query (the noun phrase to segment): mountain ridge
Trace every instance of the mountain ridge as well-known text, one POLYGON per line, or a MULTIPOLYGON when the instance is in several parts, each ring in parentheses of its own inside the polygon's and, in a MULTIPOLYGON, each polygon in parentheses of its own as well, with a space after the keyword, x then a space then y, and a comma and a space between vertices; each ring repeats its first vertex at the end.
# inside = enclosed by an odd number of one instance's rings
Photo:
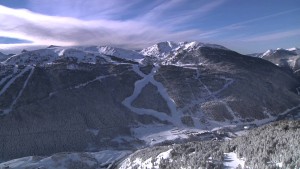
MULTIPOLYGON (((292 48, 285 49, 281 48, 274 49, 270 49, 263 53, 250 54, 249 56, 258 57, 269 61, 273 63, 282 68, 288 72, 297 72, 300 68, 300 49, 296 47, 292 47, 292 48)), ((296 74, 296 76, 300 76, 298 75, 296 74)))
POLYGON ((214 44, 208 44, 194 41, 190 42, 175 42, 167 41, 165 42, 161 42, 149 47, 143 49, 139 51, 123 49, 121 48, 106 46, 81 46, 67 47, 63 47, 52 45, 46 48, 39 49, 30 51, 24 50, 21 54, 17 54, 12 56, 1 62, 3 64, 8 64, 12 65, 17 64, 21 64, 25 65, 32 64, 37 65, 50 64, 57 60, 61 60, 65 58, 69 58, 74 59, 78 62, 87 63, 95 63, 99 60, 103 59, 107 61, 112 61, 107 56, 114 56, 119 58, 124 59, 140 62, 147 56, 154 57, 158 59, 162 59, 168 55, 175 54, 182 50, 189 51, 198 50, 199 48, 206 47, 226 50, 230 50, 222 46, 214 44))
POLYGON ((185 140, 197 139, 197 135, 230 126, 234 128, 239 128, 244 125, 261 125, 275 120, 280 116, 284 116, 299 109, 300 101, 295 89, 300 86, 299 81, 289 74, 283 71, 277 66, 263 59, 246 56, 230 50, 217 47, 194 44, 169 54, 165 57, 156 60, 149 56, 145 56, 143 60, 136 59, 136 51, 122 56, 115 50, 111 53, 111 48, 99 48, 109 52, 101 55, 98 47, 84 47, 70 48, 54 47, 30 51, 25 51, 19 55, 15 55, 0 65, 0 112, 1 116, 0 141, 8 144, 0 144, 0 158, 5 160, 30 155, 47 155, 60 152, 115 150, 131 150, 139 147, 156 145, 185 140))

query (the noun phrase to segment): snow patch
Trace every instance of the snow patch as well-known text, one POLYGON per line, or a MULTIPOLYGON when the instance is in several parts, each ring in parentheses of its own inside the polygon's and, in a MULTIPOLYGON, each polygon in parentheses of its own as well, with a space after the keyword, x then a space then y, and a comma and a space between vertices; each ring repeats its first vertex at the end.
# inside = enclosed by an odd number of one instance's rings
POLYGON ((268 50, 264 53, 262 54, 261 58, 263 58, 263 57, 271 55, 274 51, 270 49, 268 50))
POLYGON ((287 49, 286 50, 293 52, 294 52, 298 55, 300 55, 300 49, 295 47, 287 49))
POLYGON ((173 149, 170 149, 165 152, 163 152, 156 156, 154 159, 151 157, 148 159, 144 161, 140 158, 137 158, 135 159, 131 162, 130 158, 127 159, 121 164, 120 169, 134 169, 132 168, 139 169, 159 169, 159 166, 161 162, 161 160, 165 160, 167 159, 171 161, 173 160, 171 159, 170 158, 170 154, 172 150, 173 149))
POLYGON ((283 163, 281 162, 277 163, 276 162, 276 166, 280 168, 284 167, 283 166, 283 163))
POLYGON ((228 153, 224 153, 225 158, 224 159, 223 163, 224 167, 225 167, 229 169, 235 169, 240 165, 243 169, 245 165, 245 159, 241 158, 243 159, 240 159, 238 158, 236 153, 232 152, 228 153))

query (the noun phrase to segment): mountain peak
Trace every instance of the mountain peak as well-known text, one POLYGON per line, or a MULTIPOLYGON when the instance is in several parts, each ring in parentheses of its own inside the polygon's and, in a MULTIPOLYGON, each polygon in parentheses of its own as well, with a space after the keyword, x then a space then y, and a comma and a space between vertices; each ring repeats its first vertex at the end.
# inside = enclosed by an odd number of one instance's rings
POLYGON ((178 53, 179 50, 186 50, 190 51, 191 50, 195 50, 204 47, 214 48, 218 49, 229 50, 223 46, 214 44, 204 43, 196 41, 188 41, 180 42, 164 41, 166 42, 161 42, 153 45, 144 49, 140 52, 142 55, 158 57, 159 58, 163 58, 167 56, 172 53, 178 53))
POLYGON ((61 47, 56 45, 55 45, 51 45, 46 48, 54 48, 61 47))
POLYGON ((181 44, 174 42, 170 41, 166 41, 164 42, 160 42, 144 49, 140 52, 142 55, 151 56, 155 56, 159 57, 160 56, 164 56, 170 53, 174 50, 178 48, 180 45, 181 44))
POLYGON ((267 50, 265 53, 263 53, 261 57, 267 56, 273 53, 275 51, 272 49, 267 50))
POLYGON ((300 50, 300 48, 294 47, 286 49, 290 51, 300 50))
POLYGON ((282 52, 292 55, 300 55, 300 49, 296 47, 294 47, 286 49, 282 48, 277 48, 276 50, 272 49, 270 49, 263 53, 260 57, 266 57, 274 54, 279 52, 283 53, 282 52))
POLYGON ((100 63, 99 60, 104 60, 107 62, 114 62, 113 60, 117 58, 138 62, 140 63, 157 62, 161 63, 167 60, 173 60, 168 56, 174 56, 174 60, 178 53, 187 52, 196 52, 202 48, 209 48, 212 50, 218 49, 225 50, 230 50, 223 46, 215 44, 204 43, 196 41, 188 41, 178 42, 168 41, 164 41, 153 45, 138 52, 138 51, 124 49, 110 46, 79 46, 63 47, 52 45, 45 48, 36 50, 28 51, 24 49, 21 54, 15 55, 7 58, 2 64, 7 64, 12 65, 16 64, 33 65, 42 65, 56 63, 66 62, 89 63, 100 63), (148 60, 148 56, 150 56, 150 60, 148 60))
POLYGON ((300 48, 295 47, 291 47, 293 48, 285 49, 292 52, 294 52, 298 55, 300 55, 300 48))

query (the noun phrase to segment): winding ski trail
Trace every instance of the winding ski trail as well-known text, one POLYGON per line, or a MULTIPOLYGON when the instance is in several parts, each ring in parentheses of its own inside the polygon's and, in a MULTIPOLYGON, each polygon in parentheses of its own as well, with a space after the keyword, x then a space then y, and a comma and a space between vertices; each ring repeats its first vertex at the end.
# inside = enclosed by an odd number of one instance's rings
POLYGON ((164 120, 171 122, 173 125, 178 126, 182 126, 181 118, 182 114, 178 111, 177 110, 176 105, 173 99, 168 95, 167 90, 162 84, 154 79, 154 75, 155 75, 159 68, 158 64, 154 66, 151 71, 152 72, 147 75, 146 75, 142 72, 140 70, 138 65, 133 65, 133 71, 137 73, 138 75, 142 77, 142 79, 135 82, 134 90, 131 96, 127 97, 122 103, 128 108, 132 111, 138 114, 144 114, 153 116, 161 120, 166 121, 164 120), (156 111, 156 110, 151 109, 137 108, 132 106, 132 102, 138 97, 144 87, 150 83, 157 87, 159 93, 166 102, 171 113, 171 117, 165 113, 156 111))
MULTIPOLYGON (((235 113, 228 104, 217 97, 217 94, 227 89, 234 81, 233 79, 224 77, 219 77, 227 81, 222 87, 222 88, 218 90, 213 92, 201 81, 199 69, 196 69, 196 78, 200 83, 203 88, 207 93, 207 96, 198 98, 192 93, 194 99, 188 104, 182 108, 178 109, 173 99, 169 95, 166 88, 159 82, 154 79, 154 75, 156 74, 160 67, 157 65, 154 66, 151 71, 148 75, 144 74, 139 68, 139 65, 133 65, 133 71, 143 78, 135 82, 134 90, 131 96, 127 97, 122 103, 128 108, 132 111, 138 114, 142 115, 144 114, 153 116, 161 120, 166 120, 178 127, 184 126, 181 119, 184 115, 183 112, 193 107, 206 101, 211 98, 216 101, 222 103, 226 108, 229 113, 233 116, 234 120, 238 120, 235 113), (157 87, 159 93, 163 98, 166 102, 170 111, 171 111, 171 115, 151 109, 137 108, 132 105, 133 101, 139 96, 145 86, 150 83, 157 87)), ((200 119, 196 117, 192 117, 194 122, 195 127, 201 127, 199 120, 200 119)), ((188 87, 192 87, 188 85, 188 87)))

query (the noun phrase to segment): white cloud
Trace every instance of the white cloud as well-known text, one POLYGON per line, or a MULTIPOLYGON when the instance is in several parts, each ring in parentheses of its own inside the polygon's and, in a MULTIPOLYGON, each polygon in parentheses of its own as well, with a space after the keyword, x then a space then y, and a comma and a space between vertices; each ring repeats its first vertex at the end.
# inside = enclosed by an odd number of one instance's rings
POLYGON ((202 34, 201 30, 191 29, 177 30, 181 25, 194 17, 203 16, 220 6, 226 0, 220 0, 209 2, 198 1, 188 2, 192 6, 181 8, 186 4, 187 0, 167 0, 163 1, 157 0, 148 1, 142 4, 140 0, 132 0, 128 1, 122 0, 88 0, 74 0, 70 1, 54 0, 29 0, 28 9, 13 9, 0 5, 0 36, 27 40, 32 42, 32 44, 44 45, 48 45, 52 44, 64 46, 75 45, 108 45, 133 48, 141 48, 162 41, 170 40, 174 41, 193 40, 197 40, 195 35, 202 34), (123 14, 130 16, 121 20, 123 14), (180 11, 176 12, 177 8, 180 11))
POLYGON ((104 20, 106 19, 88 21, 67 17, 53 16, 49 16, 35 13, 28 10, 13 9, 2 6, 0 6, 0 36, 22 39, 31 41, 35 44, 44 45, 48 45, 52 44, 59 45, 94 45, 98 44, 105 45, 111 45, 123 47, 137 48, 146 46, 160 41, 169 40, 173 40, 175 41, 184 39, 189 40, 193 35, 199 31, 192 30, 177 32, 172 32, 163 27, 156 27, 146 22, 130 21, 124 21, 104 20))
POLYGON ((32 43, 19 43, 17 44, 0 44, 0 52, 6 54, 17 54, 21 53, 21 51, 25 49, 28 50, 32 50, 39 49, 47 47, 47 46, 40 45, 32 43))

